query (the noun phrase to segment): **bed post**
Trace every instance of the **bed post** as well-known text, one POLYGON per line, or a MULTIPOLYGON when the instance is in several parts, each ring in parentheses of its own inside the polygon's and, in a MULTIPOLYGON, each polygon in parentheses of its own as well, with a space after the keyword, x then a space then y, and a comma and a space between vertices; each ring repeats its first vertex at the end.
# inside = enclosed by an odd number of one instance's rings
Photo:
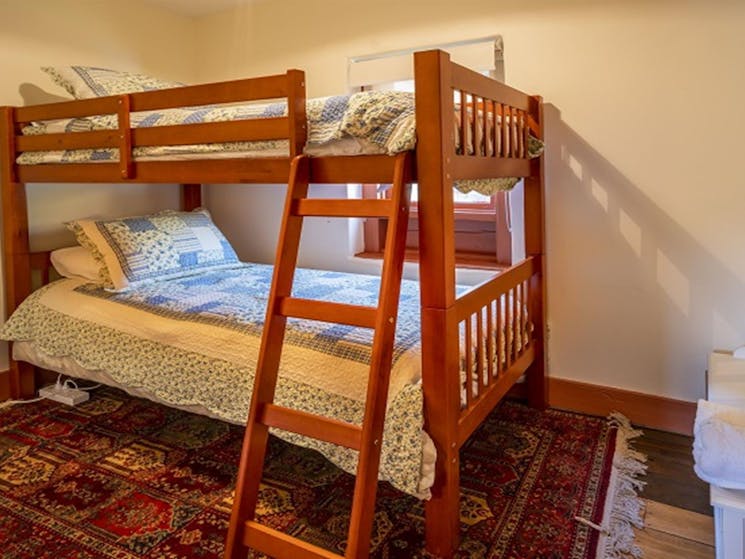
POLYGON ((202 202, 201 193, 201 184, 181 184, 181 198, 180 202, 182 211, 192 211, 201 206, 202 202))
POLYGON ((455 288, 454 218, 451 173, 451 156, 454 152, 452 95, 449 55, 441 50, 415 53, 416 114, 417 126, 417 161, 419 192, 419 269, 421 292, 422 366, 425 428, 434 441, 437 451, 436 473, 431 499, 425 503, 427 552, 439 557, 450 557, 458 545, 460 528, 459 517, 460 494, 458 424, 460 405, 457 321, 454 310, 455 288))
MULTIPOLYGON (((532 308, 531 315, 534 324, 535 348, 535 359, 527 372, 528 403, 534 408, 545 409, 548 405, 548 390, 546 337, 546 278, 545 245, 545 208, 544 155, 531 160, 531 176, 525 178, 524 226, 525 230, 526 255, 534 257, 537 264, 537 272, 531 279, 532 308)), ((530 125, 532 134, 543 141, 544 131, 543 102, 541 96, 532 96, 530 100, 530 125)))
MULTIPOLYGON (((0 110, 0 165, 2 166, 0 179, 2 195, 4 288, 5 292, 6 317, 10 315, 31 291, 31 280, 26 197, 25 185, 18 182, 15 173, 15 139, 14 108, 3 106, 0 110)), ((12 399, 30 397, 34 392, 34 367, 28 363, 14 361, 9 354, 9 392, 12 399)), ((0 383, 5 375, 0 372, 0 383)))
POLYGON ((302 154, 306 143, 307 133, 306 102, 306 94, 305 75, 303 71, 299 70, 288 70, 286 74, 287 78, 287 93, 288 117, 290 125, 289 134, 289 153, 291 161, 294 157, 302 154))

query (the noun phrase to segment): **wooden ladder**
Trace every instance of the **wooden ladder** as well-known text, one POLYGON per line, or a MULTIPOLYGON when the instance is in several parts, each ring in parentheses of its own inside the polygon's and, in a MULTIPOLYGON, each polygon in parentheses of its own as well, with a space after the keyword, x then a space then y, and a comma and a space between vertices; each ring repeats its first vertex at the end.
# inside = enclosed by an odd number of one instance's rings
POLYGON ((278 559, 337 559, 342 556, 257 523, 255 514, 268 439, 268 428, 275 427, 359 451, 356 480, 345 557, 359 559, 368 557, 374 515, 378 473, 387 400, 409 212, 409 181, 410 153, 396 155, 391 199, 308 199, 309 159, 303 155, 293 159, 261 346, 239 470, 232 514, 226 541, 225 559, 246 559, 248 547, 278 559), (287 317, 293 317, 369 328, 374 330, 364 417, 361 426, 280 406, 273 403, 287 317), (300 299, 291 296, 303 220, 307 216, 322 217, 388 217, 388 224, 378 305, 373 307, 300 299))

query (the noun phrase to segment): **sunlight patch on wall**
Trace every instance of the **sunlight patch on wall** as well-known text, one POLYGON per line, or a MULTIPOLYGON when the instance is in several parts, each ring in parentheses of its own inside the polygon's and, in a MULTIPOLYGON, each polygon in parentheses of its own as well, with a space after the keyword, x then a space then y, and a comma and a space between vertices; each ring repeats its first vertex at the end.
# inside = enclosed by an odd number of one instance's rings
POLYGON ((583 167, 579 160, 578 160, 573 156, 570 153, 566 159, 566 160, 569 167, 573 174, 581 181, 583 180, 583 167))
POLYGON ((592 178, 591 181, 591 194, 595 199, 603 208, 607 213, 609 205, 609 199, 607 190, 598 183, 596 179, 592 178))
POLYGON ((634 252, 637 257, 641 257, 642 247, 642 232, 640 227, 624 210, 619 210, 619 230, 622 236, 634 252))
POLYGON ((657 250, 657 281, 663 290, 673 303, 684 315, 688 316, 690 309, 690 282, 686 277, 662 251, 657 250))

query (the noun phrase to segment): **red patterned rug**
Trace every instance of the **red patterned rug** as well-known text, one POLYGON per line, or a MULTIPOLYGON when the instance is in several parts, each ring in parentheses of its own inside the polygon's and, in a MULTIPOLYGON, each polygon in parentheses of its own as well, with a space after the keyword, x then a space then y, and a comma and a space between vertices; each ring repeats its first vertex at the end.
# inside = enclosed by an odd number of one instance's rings
MULTIPOLYGON (((0 409, 0 557, 4 559, 40 559, 221 558, 243 430, 228 424, 164 407, 108 388, 98 389, 89 402, 73 408, 47 401, 0 409)), ((617 556, 630 548, 628 519, 635 520, 634 474, 642 470, 632 454, 615 452, 626 448, 627 436, 616 437, 618 429, 627 433, 627 426, 611 426, 606 420, 552 410, 540 413, 517 403, 503 402, 462 449, 462 543, 457 557, 499 559, 585 559, 617 556), (624 473, 613 468, 614 454, 624 473), (611 502, 623 507, 611 515, 611 502)), ((343 549, 354 478, 342 472, 315 453, 273 439, 258 511, 262 522, 333 550, 343 549)), ((393 489, 389 484, 380 484, 372 558, 407 559, 423 556, 423 503, 393 489)))

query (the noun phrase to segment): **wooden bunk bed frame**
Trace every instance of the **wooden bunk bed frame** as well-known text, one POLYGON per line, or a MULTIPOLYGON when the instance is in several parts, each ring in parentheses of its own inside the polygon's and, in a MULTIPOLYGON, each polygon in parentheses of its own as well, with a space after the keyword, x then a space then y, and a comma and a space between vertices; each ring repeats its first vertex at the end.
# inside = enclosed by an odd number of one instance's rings
MULTIPOLYGON (((419 184, 419 265, 421 301, 422 365, 425 428, 437 448, 436 474, 431 499, 425 503, 427 552, 439 557, 451 557, 459 542, 459 449, 516 381, 526 372, 527 395, 531 406, 543 408, 548 404, 545 359, 544 157, 529 159, 527 152, 528 133, 543 138, 542 99, 526 94, 451 62, 448 54, 435 49, 414 54, 417 139, 415 158, 407 157, 406 175, 419 184), (456 293, 454 233, 453 181, 497 177, 525 177, 524 212, 526 259, 457 297, 456 293), (459 132, 462 139, 469 133, 477 146, 474 155, 455 150, 456 95, 461 98, 459 132), (475 381, 462 383, 461 367, 478 373, 475 381), (491 125, 472 116, 480 112, 492 119, 491 125), (461 344, 474 349, 461 357, 461 344)), ((292 158, 302 153, 306 138, 304 73, 293 69, 282 75, 34 106, 0 108, 0 148, 6 314, 10 314, 31 292, 32 269, 47 269, 47 254, 29 251, 26 183, 181 183, 182 209, 191 210, 201 203, 201 183, 287 183, 292 158), (129 124, 131 112, 210 104, 243 102, 284 97, 288 103, 287 117, 132 129, 129 124), (132 158, 133 147, 273 139, 289 140, 289 157, 216 159, 177 161, 137 161, 132 158), (33 121, 117 113, 118 130, 23 136, 19 128, 33 121), (62 150, 91 147, 120 148, 120 162, 16 165, 16 156, 25 151, 62 150)), ((308 158, 310 183, 391 183, 397 158, 384 155, 308 158)), ((30 397, 35 391, 34 366, 11 359, 8 379, 12 398, 30 397)))

